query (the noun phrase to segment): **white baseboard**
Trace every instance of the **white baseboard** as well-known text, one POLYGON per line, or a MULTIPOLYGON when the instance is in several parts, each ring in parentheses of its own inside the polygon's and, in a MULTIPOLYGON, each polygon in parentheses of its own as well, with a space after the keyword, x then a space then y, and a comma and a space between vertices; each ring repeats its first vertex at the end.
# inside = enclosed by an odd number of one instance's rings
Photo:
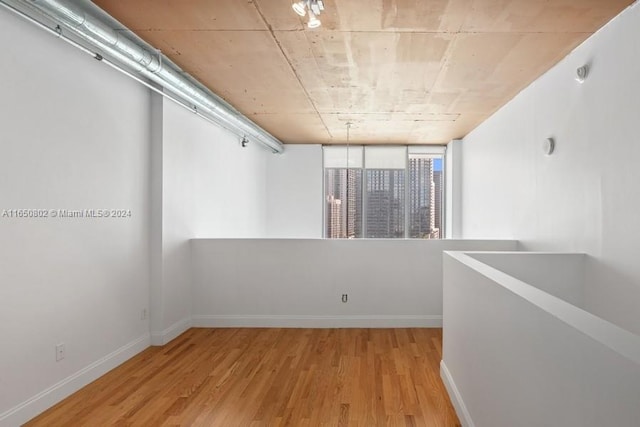
POLYGON ((440 367, 440 374, 451 401, 463 427, 475 427, 473 422, 460 393, 443 359, 441 360, 440 367))
POLYGON ((197 315, 192 317, 194 327, 266 327, 289 328, 389 328, 412 327, 435 328, 442 327, 442 315, 362 315, 340 316, 286 315, 197 315))
POLYGON ((164 345, 168 343, 192 327, 192 317, 187 317, 176 322, 164 330, 160 332, 151 332, 151 345, 156 346, 160 346, 164 345))
POLYGON ((0 427, 15 427, 23 424, 62 400, 139 353, 150 346, 150 337, 148 333, 123 346, 55 384, 16 406, 0 414, 0 427))

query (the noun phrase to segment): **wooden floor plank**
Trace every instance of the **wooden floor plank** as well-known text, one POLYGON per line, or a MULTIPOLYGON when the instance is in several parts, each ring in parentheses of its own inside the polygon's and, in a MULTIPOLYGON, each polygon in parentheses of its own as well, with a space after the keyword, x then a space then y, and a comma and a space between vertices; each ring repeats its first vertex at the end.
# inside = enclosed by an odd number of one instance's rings
POLYGON ((362 426, 460 426, 439 376, 442 336, 441 329, 203 329, 193 328, 163 347, 151 347, 24 425, 29 427, 122 426, 362 426))

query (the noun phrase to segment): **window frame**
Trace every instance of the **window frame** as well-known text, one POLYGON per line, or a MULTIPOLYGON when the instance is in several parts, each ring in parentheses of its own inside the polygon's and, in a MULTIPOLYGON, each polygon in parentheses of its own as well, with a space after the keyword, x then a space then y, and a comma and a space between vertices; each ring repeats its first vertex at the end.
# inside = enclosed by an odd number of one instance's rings
POLYGON ((345 149, 348 154, 351 149, 359 150, 361 156, 360 167, 349 167, 350 160, 345 161, 347 167, 330 167, 330 169, 360 169, 362 174, 362 186, 361 190, 362 212, 361 237, 357 238, 362 240, 379 238, 367 238, 367 229, 366 208, 367 204, 366 155, 367 147, 390 147, 397 148, 401 147, 405 149, 404 188, 404 238, 386 238, 390 240, 422 240, 424 239, 410 237, 410 187, 409 183, 410 175, 409 171, 410 165, 409 159, 412 154, 421 154, 441 159, 441 166, 442 170, 440 192, 440 227, 439 240, 446 239, 446 204, 447 192, 446 183, 448 171, 446 159, 447 145, 322 145, 322 184, 323 210, 321 228, 321 235, 323 239, 330 239, 327 235, 327 204, 324 200, 326 196, 326 179, 325 148, 334 149, 338 148, 345 149))

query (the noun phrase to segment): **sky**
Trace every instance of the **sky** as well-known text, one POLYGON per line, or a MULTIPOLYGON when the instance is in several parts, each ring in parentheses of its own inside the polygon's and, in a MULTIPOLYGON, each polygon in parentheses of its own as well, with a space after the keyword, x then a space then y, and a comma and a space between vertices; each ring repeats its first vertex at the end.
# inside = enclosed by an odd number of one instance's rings
POLYGON ((442 159, 438 158, 440 159, 434 159, 433 164, 433 170, 436 171, 442 171, 442 159))

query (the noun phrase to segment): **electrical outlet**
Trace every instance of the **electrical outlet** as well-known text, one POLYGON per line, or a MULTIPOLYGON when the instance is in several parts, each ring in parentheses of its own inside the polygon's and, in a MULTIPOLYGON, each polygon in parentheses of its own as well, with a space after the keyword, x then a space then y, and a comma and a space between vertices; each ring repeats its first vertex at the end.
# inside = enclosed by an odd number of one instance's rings
POLYGON ((148 313, 146 308, 143 308, 141 311, 141 320, 147 320, 148 317, 148 313))
POLYGON ((342 298, 341 298, 343 303, 347 303, 348 299, 348 294, 342 294, 342 298))
POLYGON ((65 350, 65 344, 63 343, 59 343, 61 344, 56 345, 55 349, 56 351, 56 361, 60 361, 64 359, 66 351, 65 350))

